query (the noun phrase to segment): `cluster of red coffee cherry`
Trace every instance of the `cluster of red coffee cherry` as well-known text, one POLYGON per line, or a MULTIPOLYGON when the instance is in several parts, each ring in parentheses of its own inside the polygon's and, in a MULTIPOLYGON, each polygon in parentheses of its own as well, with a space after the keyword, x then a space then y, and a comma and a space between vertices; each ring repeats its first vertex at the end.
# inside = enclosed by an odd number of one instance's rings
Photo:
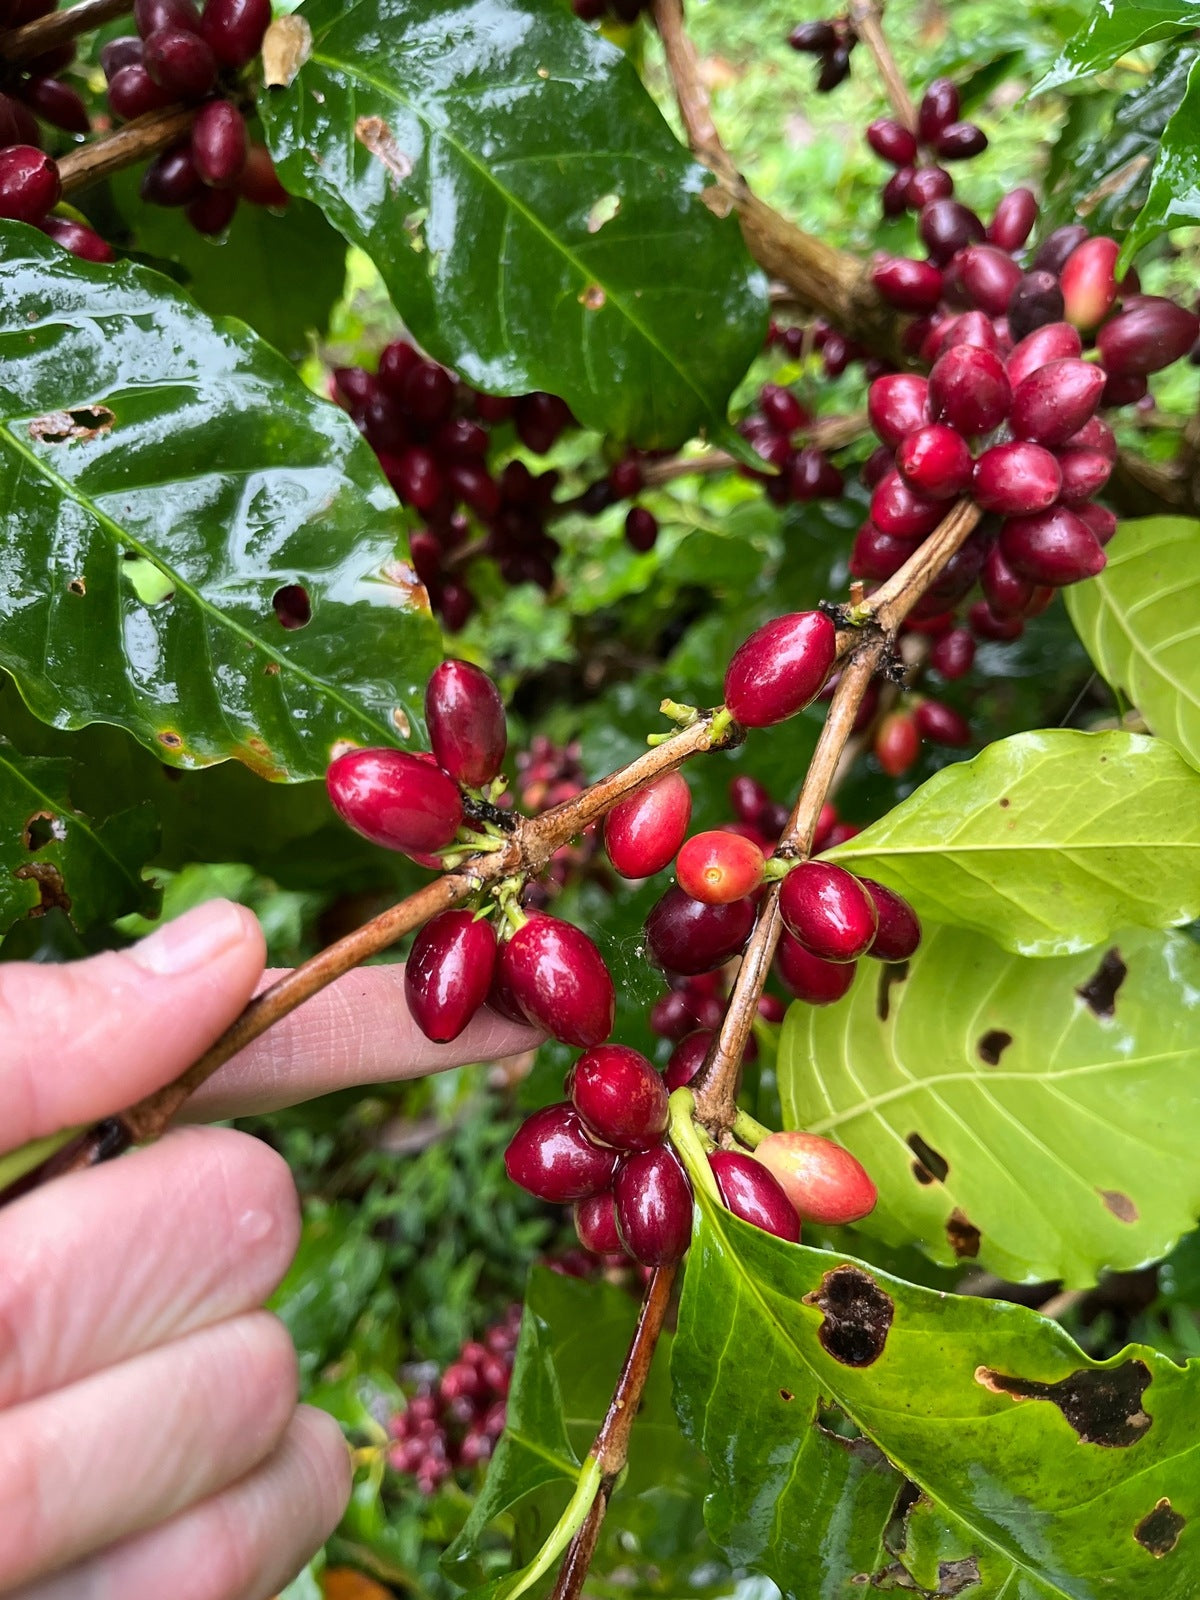
POLYGON ((953 179, 940 162, 968 159, 982 153, 989 145, 985 132, 971 121, 960 120, 960 96, 957 86, 945 77, 932 81, 920 101, 915 131, 893 118, 877 118, 866 129, 866 138, 873 151, 896 169, 881 191, 884 216, 895 216, 907 210, 918 212, 929 202, 949 197, 954 191, 953 179))
POLYGON ((762 482, 770 499, 776 504, 840 498, 845 487, 842 473, 819 447, 809 444, 796 445, 794 436, 812 425, 813 417, 790 389, 774 383, 766 383, 759 391, 756 408, 740 423, 739 430, 760 456, 776 469, 775 474, 756 473, 748 469, 741 469, 762 482))
POLYGON ((816 57, 815 89, 819 93, 829 93, 850 75, 851 54, 859 40, 848 15, 837 15, 833 17, 797 24, 788 35, 787 42, 795 51, 816 57))
POLYGON ((393 1470, 414 1477, 419 1493, 430 1495, 458 1470, 469 1470, 488 1460, 505 1425, 507 1401, 521 1316, 520 1304, 512 1304, 502 1319, 485 1331, 481 1339, 465 1342, 457 1358, 430 1384, 423 1385, 390 1420, 388 1460, 393 1470))

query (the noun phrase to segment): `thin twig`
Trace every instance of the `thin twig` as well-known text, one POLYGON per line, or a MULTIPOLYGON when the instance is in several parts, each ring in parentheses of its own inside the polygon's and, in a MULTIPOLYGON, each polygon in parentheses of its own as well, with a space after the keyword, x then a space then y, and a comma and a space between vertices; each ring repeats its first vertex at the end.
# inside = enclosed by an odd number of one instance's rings
MULTIPOLYGON (((658 487, 685 477, 716 474, 736 467, 737 463, 732 455, 725 451, 713 448, 693 455, 679 456, 647 463, 642 470, 643 482, 646 487, 658 487)), ((840 449, 856 441, 865 434, 870 425, 868 414, 864 412, 818 418, 810 425, 797 430, 794 435, 795 442, 828 451, 840 449)))
POLYGON ((33 59, 100 26, 105 23, 133 10, 133 0, 85 0, 80 4, 66 10, 53 11, 19 27, 0 34, 0 62, 17 63, 33 59))
POLYGON ((177 142, 190 128, 199 107, 171 106, 145 115, 127 123, 113 132, 63 156, 57 164, 64 194, 80 191, 119 171, 153 157, 177 142))
POLYGON ((854 30, 860 40, 866 44, 872 56, 897 119, 913 133, 917 127, 917 114, 905 80, 899 69, 882 27, 882 7, 871 0, 851 0, 849 15, 854 30))

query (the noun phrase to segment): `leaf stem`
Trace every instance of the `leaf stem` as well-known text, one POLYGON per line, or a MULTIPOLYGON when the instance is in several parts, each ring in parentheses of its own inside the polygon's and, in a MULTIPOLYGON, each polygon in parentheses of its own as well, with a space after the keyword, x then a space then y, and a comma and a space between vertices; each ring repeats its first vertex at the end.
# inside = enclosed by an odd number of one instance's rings
POLYGON ((532 1563, 512 1589, 506 1591, 506 1600, 516 1600, 540 1579, 564 1550, 586 1521, 601 1486, 603 1475, 600 1463, 594 1453, 588 1456, 580 1470, 575 1490, 562 1515, 532 1563))

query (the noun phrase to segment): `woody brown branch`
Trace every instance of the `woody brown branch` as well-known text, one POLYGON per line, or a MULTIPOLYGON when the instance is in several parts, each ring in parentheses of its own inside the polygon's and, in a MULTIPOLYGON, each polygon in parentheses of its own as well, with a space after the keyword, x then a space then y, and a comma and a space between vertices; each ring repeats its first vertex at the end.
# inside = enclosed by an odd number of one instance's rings
POLYGON ((107 135, 68 153, 59 160, 58 164, 63 193, 70 194, 83 190, 117 172, 151 158, 172 146, 187 132, 195 118, 198 107, 171 106, 133 120, 107 135))
POLYGON ((56 10, 14 29, 0 33, 0 62, 17 63, 32 60, 132 10, 134 0, 85 0, 80 4, 65 10, 56 10))

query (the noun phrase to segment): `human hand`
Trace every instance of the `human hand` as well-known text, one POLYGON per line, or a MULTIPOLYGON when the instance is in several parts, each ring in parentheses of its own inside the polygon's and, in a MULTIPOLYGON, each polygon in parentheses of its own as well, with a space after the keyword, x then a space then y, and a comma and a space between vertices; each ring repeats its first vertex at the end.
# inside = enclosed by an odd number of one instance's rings
MULTIPOLYGON (((297 1405, 296 1359, 283 1325, 260 1308, 287 1271, 300 1234, 297 1198, 285 1163, 263 1143, 231 1130, 186 1128, 115 1163, 62 1178, 0 1210, 0 1595, 30 1600, 264 1600, 288 1581, 335 1527, 350 1491, 348 1457, 339 1429, 324 1413, 297 1405)), ((264 979, 262 934, 250 912, 219 900, 182 917, 130 950, 66 966, 0 965, 0 1154, 63 1128, 112 1115, 178 1075, 230 1023, 264 979)), ((532 1047, 539 1035, 488 1015, 448 1047, 428 1044, 407 1017, 400 968, 376 968, 341 979, 228 1064, 197 1099, 196 1113, 222 1117, 284 1104, 338 1087, 405 1076, 532 1047)))

